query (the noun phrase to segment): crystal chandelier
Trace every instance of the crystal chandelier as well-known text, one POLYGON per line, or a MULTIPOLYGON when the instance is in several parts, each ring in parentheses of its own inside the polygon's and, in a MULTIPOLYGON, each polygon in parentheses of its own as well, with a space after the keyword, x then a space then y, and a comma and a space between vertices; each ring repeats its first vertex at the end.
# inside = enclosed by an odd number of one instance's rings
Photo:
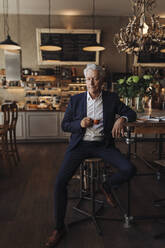
POLYGON ((123 28, 121 28, 119 33, 115 34, 114 39, 114 43, 116 46, 119 52, 125 52, 129 54, 133 53, 138 54, 139 52, 156 53, 160 51, 161 51, 161 46, 164 43, 165 31, 164 27, 160 25, 159 21, 159 17, 154 14, 153 12, 153 8, 155 8, 156 2, 155 0, 130 0, 131 2, 133 12, 133 16, 129 18, 129 22, 127 26, 123 28))

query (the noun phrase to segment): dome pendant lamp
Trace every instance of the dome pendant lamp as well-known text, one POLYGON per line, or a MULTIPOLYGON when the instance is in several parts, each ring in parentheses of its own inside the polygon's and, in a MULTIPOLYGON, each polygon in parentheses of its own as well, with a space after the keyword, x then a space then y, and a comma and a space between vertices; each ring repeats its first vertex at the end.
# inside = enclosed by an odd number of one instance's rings
MULTIPOLYGON (((96 41, 92 41, 92 43, 84 47, 83 46, 83 51, 87 51, 94 52, 101 51, 105 50, 104 46, 100 43, 99 43, 96 41)), ((92 11, 93 27, 93 34, 95 30, 95 0, 92 0, 92 11)))
POLYGON ((40 46, 40 50, 45 51, 58 51, 62 50, 62 47, 57 44, 55 44, 50 34, 51 24, 51 13, 50 15, 51 7, 51 0, 49 0, 49 32, 48 41, 40 46))
POLYGON ((0 42, 0 49, 7 50, 19 50, 21 49, 20 45, 13 41, 12 40, 9 34, 8 16, 8 0, 4 1, 6 0, 3 0, 3 8, 4 24, 4 34, 8 33, 7 34, 7 38, 4 41, 0 42), (5 1, 6 3, 6 12, 5 9, 5 1))

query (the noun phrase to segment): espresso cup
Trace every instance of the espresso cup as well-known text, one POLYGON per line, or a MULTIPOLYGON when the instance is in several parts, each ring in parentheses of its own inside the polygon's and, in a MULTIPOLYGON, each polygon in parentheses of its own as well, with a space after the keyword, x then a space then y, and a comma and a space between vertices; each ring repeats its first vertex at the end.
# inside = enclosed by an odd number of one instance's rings
POLYGON ((93 122, 95 125, 99 124, 100 120, 94 119, 93 122))

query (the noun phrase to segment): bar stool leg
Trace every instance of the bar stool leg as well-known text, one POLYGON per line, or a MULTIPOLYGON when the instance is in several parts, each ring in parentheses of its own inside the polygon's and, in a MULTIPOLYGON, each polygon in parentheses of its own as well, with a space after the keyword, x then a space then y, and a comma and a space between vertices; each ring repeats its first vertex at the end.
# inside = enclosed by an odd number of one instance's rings
POLYGON ((95 181, 94 168, 95 164, 93 163, 91 163, 91 214, 92 212, 91 217, 96 227, 97 231, 99 235, 102 235, 102 232, 100 228, 96 219, 96 215, 95 204, 95 181))

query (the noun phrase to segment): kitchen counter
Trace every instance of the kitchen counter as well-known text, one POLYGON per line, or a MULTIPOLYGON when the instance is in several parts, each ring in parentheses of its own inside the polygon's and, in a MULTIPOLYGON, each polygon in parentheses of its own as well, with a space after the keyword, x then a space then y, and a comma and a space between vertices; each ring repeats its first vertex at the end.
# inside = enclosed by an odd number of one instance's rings
MULTIPOLYGON (((71 134, 63 132, 61 128, 61 122, 63 118, 64 114, 65 113, 60 111, 40 110, 27 110, 25 111, 19 111, 18 115, 18 119, 16 129, 16 134, 17 140, 26 142, 27 141, 41 141, 39 142, 48 141, 67 141, 70 135, 71 134)), ((0 124, 4 123, 3 122, 3 114, 4 113, 0 112, 0 124)))

